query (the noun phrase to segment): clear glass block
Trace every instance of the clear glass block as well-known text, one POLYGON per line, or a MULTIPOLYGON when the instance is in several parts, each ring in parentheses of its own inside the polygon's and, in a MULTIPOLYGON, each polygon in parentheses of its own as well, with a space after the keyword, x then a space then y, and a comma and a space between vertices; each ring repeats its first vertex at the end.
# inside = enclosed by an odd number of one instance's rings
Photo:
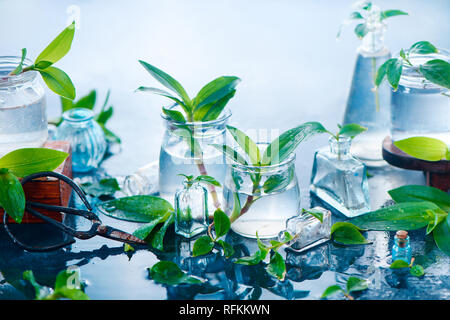
MULTIPOLYGON (((38 72, 34 71, 28 71, 18 75, 9 75, 18 65, 22 57, 12 56, 0 56, 0 157, 7 153, 20 148, 41 147, 48 137, 47 124, 46 103, 45 92, 40 80, 38 72)), ((33 63, 26 58, 23 66, 29 66, 33 63)))
POLYGON ((184 188, 175 193, 175 232, 180 235, 186 238, 191 238, 207 230, 208 224, 208 220, 207 189, 198 183, 195 183, 191 185, 185 181, 184 184, 184 188))
POLYGON ((425 79, 417 70, 418 66, 423 64, 430 60, 439 59, 450 62, 450 55, 448 51, 443 50, 439 50, 439 53, 423 55, 417 54, 411 54, 409 59, 413 66, 403 63, 403 69, 398 88, 395 92, 392 92, 391 117, 391 130, 392 140, 395 141, 415 136, 424 136, 439 139, 443 141, 450 147, 450 98, 444 94, 450 95, 450 90, 444 88, 434 84, 425 79))
POLYGON ((310 191, 323 201, 347 217, 354 217, 370 211, 370 206, 368 182, 367 174, 365 165, 359 160, 355 158, 350 154, 351 138, 345 137, 341 137, 338 142, 334 137, 330 137, 329 142, 329 148, 324 148, 320 149, 315 153, 311 179, 310 191))
POLYGON ((378 68, 387 60, 391 58, 391 54, 384 42, 384 35, 386 27, 383 21, 380 21, 380 10, 374 6, 371 10, 368 18, 367 27, 369 31, 363 39, 361 45, 357 50, 357 56, 350 90, 344 116, 343 124, 356 123, 368 128, 366 132, 357 136, 352 143, 351 152, 369 166, 378 166, 386 164, 382 157, 382 150, 381 146, 384 138, 389 135, 390 115, 390 102, 391 96, 388 84, 384 82, 375 90, 374 80, 378 68))
POLYGON ((93 169, 97 168, 103 157, 106 150, 106 142, 103 131, 99 124, 94 119, 94 114, 92 110, 83 108, 74 108, 63 113, 63 120, 57 129, 54 139, 68 141, 71 143, 72 153, 72 168, 74 172, 87 172, 93 169))
POLYGON ((158 171, 159 169, 157 160, 148 164, 140 168, 134 173, 125 177, 122 190, 129 196, 138 195, 154 195, 158 193, 158 171))
MULTIPOLYGON (((223 145, 225 143, 226 129, 226 125, 231 113, 227 108, 217 120, 203 122, 181 123, 173 121, 163 114, 162 114, 166 127, 161 147, 159 161, 159 192, 161 197, 169 201, 172 201, 176 191, 184 179, 179 174, 198 176, 199 175, 208 175, 213 177, 221 183, 224 181, 226 171, 225 158, 222 152, 210 145, 215 144, 223 145)), ((210 206, 209 210, 211 215, 221 204, 222 200, 221 192, 218 192, 217 187, 212 186, 208 186, 208 195, 210 206)), ((178 109, 177 105, 170 108, 178 109)))
POLYGON ((286 259, 285 259, 287 270, 287 278, 294 281, 299 282, 306 280, 316 279, 320 277, 322 273, 330 268, 330 251, 328 245, 323 245, 307 251, 299 253, 292 250, 286 250, 286 259))
POLYGON ((268 166, 249 166, 235 163, 229 164, 227 174, 224 185, 224 196, 225 200, 224 210, 230 218, 232 222, 231 229, 237 233, 245 237, 256 238, 256 232, 260 238, 276 238, 279 232, 285 229, 286 220, 298 214, 300 207, 300 193, 295 168, 295 154, 292 154, 289 158, 280 164, 268 166))
POLYGON ((286 231, 295 238, 288 244, 289 248, 298 251, 304 251, 328 241, 330 239, 331 225, 331 213, 330 211, 320 207, 314 207, 312 210, 321 212, 323 216, 323 222, 308 213, 303 213, 287 220, 285 230, 281 231, 278 236, 280 242, 285 240, 284 232, 286 231))

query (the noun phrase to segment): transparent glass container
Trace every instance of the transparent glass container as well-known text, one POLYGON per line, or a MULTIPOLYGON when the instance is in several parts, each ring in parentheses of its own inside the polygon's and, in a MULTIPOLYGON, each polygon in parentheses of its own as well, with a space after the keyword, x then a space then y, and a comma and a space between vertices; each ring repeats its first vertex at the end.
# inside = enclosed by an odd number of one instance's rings
POLYGON ((410 240, 407 232, 402 230, 396 232, 396 234, 394 238, 394 244, 392 250, 392 261, 398 260, 402 260, 408 263, 409 264, 411 263, 412 255, 412 250, 410 244, 410 240))
POLYGON ((347 137, 340 137, 338 142, 334 137, 330 137, 329 142, 329 148, 324 148, 320 149, 315 153, 311 179, 310 191, 323 201, 347 217, 354 217, 370 211, 369 191, 367 173, 365 165, 359 160, 355 158, 350 154, 351 138, 347 137))
POLYGON ((205 231, 208 227, 208 208, 207 199, 208 193, 206 189, 198 183, 192 184, 186 181, 183 182, 184 187, 175 193, 175 232, 180 235, 186 238, 191 238, 205 231))
POLYGON ((413 66, 408 65, 405 61, 403 65, 402 75, 400 79, 398 89, 392 93, 391 116, 391 134, 393 141, 399 140, 415 136, 425 136, 440 139, 450 146, 450 97, 443 95, 445 94, 450 95, 449 90, 432 83, 427 80, 417 71, 419 66, 430 60, 439 59, 450 62, 450 55, 448 51, 443 50, 439 50, 439 53, 423 55, 415 54, 411 54, 409 59, 413 66))
POLYGON ((256 231, 260 238, 273 238, 277 237, 279 232, 285 229, 286 220, 299 213, 300 205, 300 193, 295 168, 295 154, 291 154, 289 158, 277 165, 265 166, 249 166, 236 163, 229 163, 224 185, 224 204, 225 211, 232 221, 231 229, 237 233, 245 237, 256 238, 256 231))
MULTIPOLYGON (((176 191, 184 179, 179 174, 198 176, 199 175, 208 175, 213 177, 222 184, 224 180, 226 171, 225 159, 222 152, 211 146, 211 144, 217 144, 222 145, 225 143, 226 125, 231 113, 228 109, 225 109, 217 120, 202 122, 192 122, 182 123, 173 121, 163 114, 162 114, 166 127, 161 147, 159 161, 159 192, 161 197, 169 201, 173 200, 176 191)), ((221 193, 217 187, 208 186, 208 202, 210 205, 209 210, 211 215, 222 202, 221 193)), ((175 105, 170 108, 177 108, 175 105)))
POLYGON ((129 196, 138 195, 153 195, 158 193, 158 162, 156 161, 148 164, 142 167, 137 170, 132 174, 125 177, 122 190, 129 196))
MULTIPOLYGON (((41 147, 48 138, 45 90, 41 84, 38 72, 34 71, 29 71, 16 75, 9 75, 9 73, 15 69, 21 60, 21 57, 11 56, 0 56, 0 156, 19 148, 36 147, 41 147)), ((29 66, 33 63, 26 58, 23 66, 29 66)))
POLYGON ((385 61, 391 58, 391 54, 384 42, 384 35, 386 28, 385 22, 380 21, 380 12, 378 8, 373 6, 367 21, 368 32, 363 39, 361 45, 357 50, 357 56, 350 90, 344 115, 343 124, 356 123, 368 128, 366 132, 355 137, 352 146, 352 154, 359 158, 368 166, 377 166, 384 165, 385 162, 382 157, 382 142, 385 137, 389 135, 390 115, 390 102, 391 96, 388 84, 384 81, 376 91, 374 81, 378 69, 385 61))
POLYGON ((87 172, 97 168, 103 158, 107 145, 103 131, 98 123, 94 119, 94 114, 92 110, 83 108, 74 108, 63 113, 63 121, 58 127, 54 139, 57 140, 63 140, 71 142, 72 154, 72 170, 75 172, 87 172))

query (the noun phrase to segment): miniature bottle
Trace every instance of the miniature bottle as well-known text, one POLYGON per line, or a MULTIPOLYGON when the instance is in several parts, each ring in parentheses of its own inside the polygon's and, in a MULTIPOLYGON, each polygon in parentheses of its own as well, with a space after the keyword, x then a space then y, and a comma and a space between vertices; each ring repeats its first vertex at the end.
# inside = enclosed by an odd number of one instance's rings
POLYGON ((320 207, 314 207, 312 210, 322 213, 322 222, 311 214, 305 213, 295 216, 287 220, 286 225, 286 230, 279 233, 279 241, 284 241, 284 232, 286 231, 295 238, 287 245, 291 248, 299 252, 304 251, 321 244, 329 240, 331 231, 331 213, 330 211, 320 207))
POLYGON ((382 142, 385 137, 389 135, 390 119, 390 101, 391 97, 390 90, 386 82, 383 83, 375 90, 374 78, 378 69, 387 59, 391 58, 391 54, 384 42, 384 34, 386 29, 386 25, 384 21, 380 19, 380 11, 378 7, 373 6, 368 15, 366 24, 368 31, 357 50, 358 55, 356 61, 351 87, 348 98, 343 123, 344 124, 356 123, 368 128, 367 132, 356 137, 352 147, 352 153, 364 162, 367 166, 378 166, 386 164, 382 157, 382 142))
POLYGON ((123 188, 123 190, 128 196, 139 195, 153 195, 158 193, 158 162, 156 161, 148 164, 140 168, 134 173, 125 177, 123 188))
POLYGON ((392 250, 392 261, 401 260, 405 261, 409 264, 411 263, 412 253, 408 233, 407 231, 400 230, 396 232, 396 234, 394 238, 394 244, 392 250))
POLYGON ((205 231, 208 226, 208 212, 207 199, 208 193, 206 189, 198 183, 192 183, 192 181, 184 181, 183 183, 184 187, 175 193, 175 232, 180 235, 186 238, 191 238, 205 231))
POLYGON ((350 154, 351 138, 342 136, 337 141, 335 137, 330 137, 329 142, 329 149, 320 149, 315 153, 311 179, 310 191, 320 199, 328 204, 346 217, 354 217, 370 211, 369 193, 367 173, 365 165, 359 160, 355 158, 350 154))

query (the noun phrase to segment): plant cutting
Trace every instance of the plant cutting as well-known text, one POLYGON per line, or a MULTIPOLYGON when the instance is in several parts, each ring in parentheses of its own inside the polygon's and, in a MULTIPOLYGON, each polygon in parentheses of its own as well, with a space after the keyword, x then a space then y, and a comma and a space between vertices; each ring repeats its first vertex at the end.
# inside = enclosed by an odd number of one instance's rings
POLYGON ((394 260, 390 266, 391 269, 400 269, 409 268, 410 274, 414 276, 419 277, 423 276, 425 274, 424 269, 421 265, 415 264, 414 263, 415 259, 413 257, 410 264, 409 264, 403 260, 394 260))
POLYGON ((73 100, 76 95, 74 86, 68 75, 60 69, 52 66, 58 61, 66 55, 70 49, 73 40, 75 29, 75 22, 73 22, 60 33, 38 56, 32 65, 28 66, 23 66, 27 55, 27 49, 23 47, 21 60, 19 64, 10 74, 12 76, 31 71, 36 71, 40 73, 47 86, 55 93, 65 98, 73 100))
POLYGON ((368 287, 368 283, 366 279, 363 279, 351 276, 352 277, 349 277, 346 283, 346 287, 345 289, 343 288, 339 285, 333 285, 328 287, 324 292, 321 297, 323 299, 340 292, 343 293, 346 298, 350 300, 354 300, 354 297, 351 296, 350 293, 353 292, 366 290, 368 287))

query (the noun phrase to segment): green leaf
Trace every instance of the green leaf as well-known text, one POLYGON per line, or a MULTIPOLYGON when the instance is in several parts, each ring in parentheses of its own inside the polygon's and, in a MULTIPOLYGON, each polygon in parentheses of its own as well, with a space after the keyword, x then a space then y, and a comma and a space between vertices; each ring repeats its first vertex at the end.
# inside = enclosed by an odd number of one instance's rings
POLYGON ((186 121, 186 120, 182 113, 178 111, 169 109, 163 107, 163 113, 167 115, 170 119, 176 122, 185 123, 186 121))
POLYGON ((347 289, 347 293, 358 291, 366 290, 368 287, 368 283, 366 279, 362 279, 355 277, 349 277, 347 281, 346 287, 347 289))
POLYGON ((55 67, 49 67, 45 69, 37 69, 40 73, 44 81, 51 90, 57 94, 64 97, 72 100, 75 99, 76 94, 75 92, 75 88, 71 80, 67 74, 63 71, 55 67))
POLYGON ((354 20, 360 19, 364 19, 362 15, 358 12, 356 11, 351 13, 349 18, 352 19, 356 19, 354 20))
POLYGON ((409 268, 410 266, 406 261, 402 260, 395 260, 390 266, 391 270, 392 269, 409 268))
POLYGON ((81 287, 81 283, 79 273, 75 270, 70 270, 66 269, 58 273, 58 274, 55 281, 55 291, 57 291, 62 288, 69 287, 72 289, 82 289, 81 287))
POLYGON ((447 215, 446 219, 440 223, 434 228, 433 233, 433 237, 438 248, 442 251, 447 255, 450 256, 450 215, 447 215))
POLYGON ((234 263, 238 264, 247 265, 255 265, 261 262, 264 259, 260 256, 264 254, 262 252, 258 250, 253 255, 245 257, 242 257, 236 260, 234 263))
POLYGON ((230 258, 234 253, 235 252, 233 246, 230 244, 222 240, 217 240, 217 243, 223 248, 225 257, 228 258, 230 258))
POLYGON ((174 223, 175 218, 175 214, 171 214, 168 219, 164 222, 163 226, 159 229, 153 237, 151 243, 153 248, 155 248, 161 251, 164 251, 164 245, 163 247, 164 237, 165 235, 169 226, 173 223, 174 223))
POLYGON ((264 260, 269 252, 270 252, 270 248, 268 247, 263 243, 262 242, 259 237, 258 232, 256 232, 257 243, 259 250, 259 256, 261 260, 264 260))
POLYGON ((151 87, 147 87, 141 86, 134 91, 137 92, 148 92, 160 95, 168 98, 172 100, 177 104, 182 107, 182 108, 186 113, 187 115, 190 114, 190 107, 184 102, 168 93, 168 92, 157 88, 151 87))
POLYGON ((61 151, 44 148, 21 148, 13 151, 0 158, 0 168, 7 168, 15 175, 19 177, 24 177, 34 173, 46 171, 52 171, 55 169, 67 158, 68 154, 61 151))
POLYGON ((39 300, 44 299, 50 292, 50 288, 43 286, 40 285, 36 280, 32 271, 31 270, 27 270, 23 272, 23 279, 30 282, 35 291, 35 298, 33 299, 39 300))
POLYGON ((159 261, 149 269, 149 276, 156 282, 164 284, 172 285, 176 285, 184 283, 191 284, 202 283, 201 280, 194 277, 190 277, 185 274, 178 266, 178 265, 171 261, 159 261))
POLYGON ((116 178, 104 178, 106 179, 102 179, 99 181, 82 183, 81 186, 84 191, 88 194, 95 197, 107 196, 111 196, 115 194, 115 192, 120 190, 120 188, 116 178))
MULTIPOLYGON (((75 29, 75 21, 67 27, 46 47, 38 56, 35 61, 35 66, 42 62, 46 62, 52 64, 56 62, 66 55, 69 50, 70 50, 72 42, 74 37, 75 29)), ((46 64, 47 68, 50 65, 46 64)))
POLYGON ((302 213, 306 213, 311 215, 316 218, 322 223, 323 223, 323 212, 317 209, 312 208, 312 209, 305 210, 307 209, 302 209, 302 213))
POLYGON ((326 298, 339 292, 344 292, 340 286, 338 285, 331 285, 333 286, 329 286, 323 293, 321 297, 321 299, 326 298))
POLYGON ((27 51, 27 49, 26 48, 22 48, 22 53, 21 60, 19 64, 11 73, 12 75, 16 75, 22 72, 23 67, 23 63, 26 57, 27 51))
POLYGON ((129 244, 128 243, 124 243, 124 252, 134 252, 135 250, 135 248, 129 244))
POLYGON ((194 121, 211 121, 217 119, 222 112, 225 107, 228 103, 230 99, 234 97, 236 90, 232 90, 232 91, 222 98, 216 101, 206 105, 201 106, 194 111, 194 121))
POLYGON ((384 20, 384 19, 396 16, 403 15, 408 15, 408 13, 400 10, 384 10, 386 11, 382 11, 380 15, 380 20, 384 20))
POLYGON ((221 99, 230 94, 241 80, 237 77, 231 76, 223 76, 218 78, 217 78, 207 84, 199 91, 197 95, 193 100, 193 105, 194 111, 201 107, 221 99))
POLYGON ((113 114, 113 108, 112 106, 105 110, 102 110, 95 118, 95 119, 99 124, 104 126, 112 116, 113 114))
POLYGON ((0 169, 0 205, 6 212, 10 216, 18 223, 21 223, 24 214, 25 206, 25 195, 21 184, 17 177, 6 169, 0 169))
POLYGON ((248 136, 245 133, 238 129, 234 127, 226 125, 227 129, 234 139, 242 149, 248 156, 250 160, 253 165, 259 165, 261 158, 260 151, 256 143, 248 136))
POLYGON ((183 101, 186 107, 190 110, 191 101, 185 90, 178 81, 173 78, 169 75, 161 70, 153 66, 146 62, 139 60, 140 64, 158 81, 167 88, 171 90, 177 94, 183 101))
POLYGON ((284 280, 286 272, 286 267, 285 262, 283 258, 280 253, 276 252, 273 252, 269 263, 267 267, 266 266, 266 271, 273 276, 274 276, 280 280, 284 280))
POLYGON ((450 210, 450 195, 442 190, 430 186, 414 185, 407 185, 388 191, 389 194, 394 201, 398 203, 407 202, 417 202, 428 201, 433 203, 440 207, 443 210, 449 212, 450 210))
POLYGON ((411 46, 408 53, 409 55, 414 54, 426 54, 437 53, 438 51, 438 49, 428 41, 420 41, 418 42, 417 42, 411 46))
POLYGON ((360 229, 351 223, 347 222, 337 222, 333 224, 331 230, 331 234, 334 241, 346 245, 352 245, 369 244, 370 242, 360 233, 360 229))
POLYGON ((356 26, 354 30, 354 31, 358 38, 361 39, 368 33, 369 29, 368 29, 366 24, 364 23, 362 23, 357 25, 356 26))
POLYGON ((425 273, 423 267, 420 265, 414 265, 410 270, 410 274, 414 276, 419 277, 423 276, 425 273))
MULTIPOLYGON (((136 222, 150 222, 166 217, 167 219, 174 210, 171 204, 164 199, 158 197, 147 195, 138 195, 136 196, 125 197, 104 202, 99 205, 99 209, 105 214, 114 218, 136 222)), ((164 220, 160 222, 166 221, 164 220)))
POLYGON ((341 127, 339 132, 338 135, 340 136, 344 136, 354 138, 355 136, 364 132, 367 131, 367 128, 357 124, 353 123, 352 124, 348 124, 341 127))
POLYGON ((247 162, 244 157, 239 154, 236 150, 226 145, 210 144, 212 146, 222 152, 232 161, 236 162, 240 164, 247 165, 247 162))
POLYGON ((220 209, 218 207, 214 213, 214 226, 216 235, 216 239, 217 239, 227 234, 230 229, 231 224, 230 220, 226 214, 220 209))
POLYGON ((399 59, 394 58, 390 58, 392 59, 389 59, 382 64, 377 71, 377 72, 374 83, 376 87, 380 86, 380 85, 387 74, 387 70, 389 66, 393 63, 394 63, 399 59))
POLYGON ((91 90, 87 95, 82 97, 75 103, 74 102, 73 108, 84 108, 92 110, 94 108, 96 101, 96 90, 91 90))
POLYGON ((233 206, 233 210, 230 216, 230 221, 233 221, 237 219, 240 215, 241 209, 241 205, 239 196, 237 192, 234 192, 233 195, 234 202, 233 206))
POLYGON ((133 235, 145 241, 152 243, 154 239, 148 239, 152 232, 158 224, 165 222, 173 216, 173 212, 167 212, 167 213, 160 217, 156 217, 155 219, 148 223, 140 227, 133 232, 133 235))
POLYGON ((101 127, 105 135, 106 140, 109 142, 121 143, 121 139, 118 136, 108 129, 102 124, 100 124, 101 127))
POLYGON ((61 105, 63 114, 64 112, 74 108, 74 104, 72 100, 70 99, 65 98, 62 96, 60 96, 61 105))
POLYGON ((219 187, 221 187, 221 184, 214 178, 210 176, 205 175, 202 175, 198 176, 192 181, 197 182, 198 182, 207 184, 219 187))
POLYGON ((395 146, 407 154, 419 159, 430 161, 439 161, 445 159, 448 149, 446 143, 440 140, 434 138, 424 137, 412 137, 393 142, 395 146))
POLYGON ((403 66, 403 60, 401 59, 389 59, 390 63, 388 63, 386 71, 386 73, 388 81, 395 91, 397 90, 399 82, 401 77, 403 66))
POLYGON ((207 253, 211 252, 214 246, 214 241, 208 236, 202 236, 195 241, 193 248, 193 255, 194 257, 207 254, 207 253))
POLYGON ((450 89, 450 64, 446 61, 439 59, 434 59, 428 61, 424 64, 419 67, 420 72, 422 73, 425 78, 431 82, 448 89, 450 89))
POLYGON ((263 189, 265 193, 273 193, 278 192, 284 189, 291 183, 294 178, 295 174, 295 172, 293 169, 289 169, 284 172, 280 174, 276 174, 272 175, 268 178, 266 180, 263 185, 263 189))
POLYGON ((73 300, 90 300, 90 299, 82 290, 78 289, 72 289, 65 287, 58 290, 52 295, 48 297, 46 297, 46 300, 55 300, 51 298, 54 296, 57 298, 63 298, 73 300))
POLYGON ((302 141, 316 134, 327 132, 327 131, 320 123, 316 122, 306 122, 281 134, 278 138, 271 142, 264 152, 261 163, 264 165, 272 165, 280 163, 287 159, 290 155, 298 146, 302 141))
POLYGON ((401 203, 374 211, 365 214, 351 219, 350 222, 361 228, 374 230, 385 231, 408 230, 413 230, 422 228, 428 225, 430 222, 435 221, 435 212, 442 211, 439 207, 432 203, 423 201, 424 202, 409 202, 401 203))

